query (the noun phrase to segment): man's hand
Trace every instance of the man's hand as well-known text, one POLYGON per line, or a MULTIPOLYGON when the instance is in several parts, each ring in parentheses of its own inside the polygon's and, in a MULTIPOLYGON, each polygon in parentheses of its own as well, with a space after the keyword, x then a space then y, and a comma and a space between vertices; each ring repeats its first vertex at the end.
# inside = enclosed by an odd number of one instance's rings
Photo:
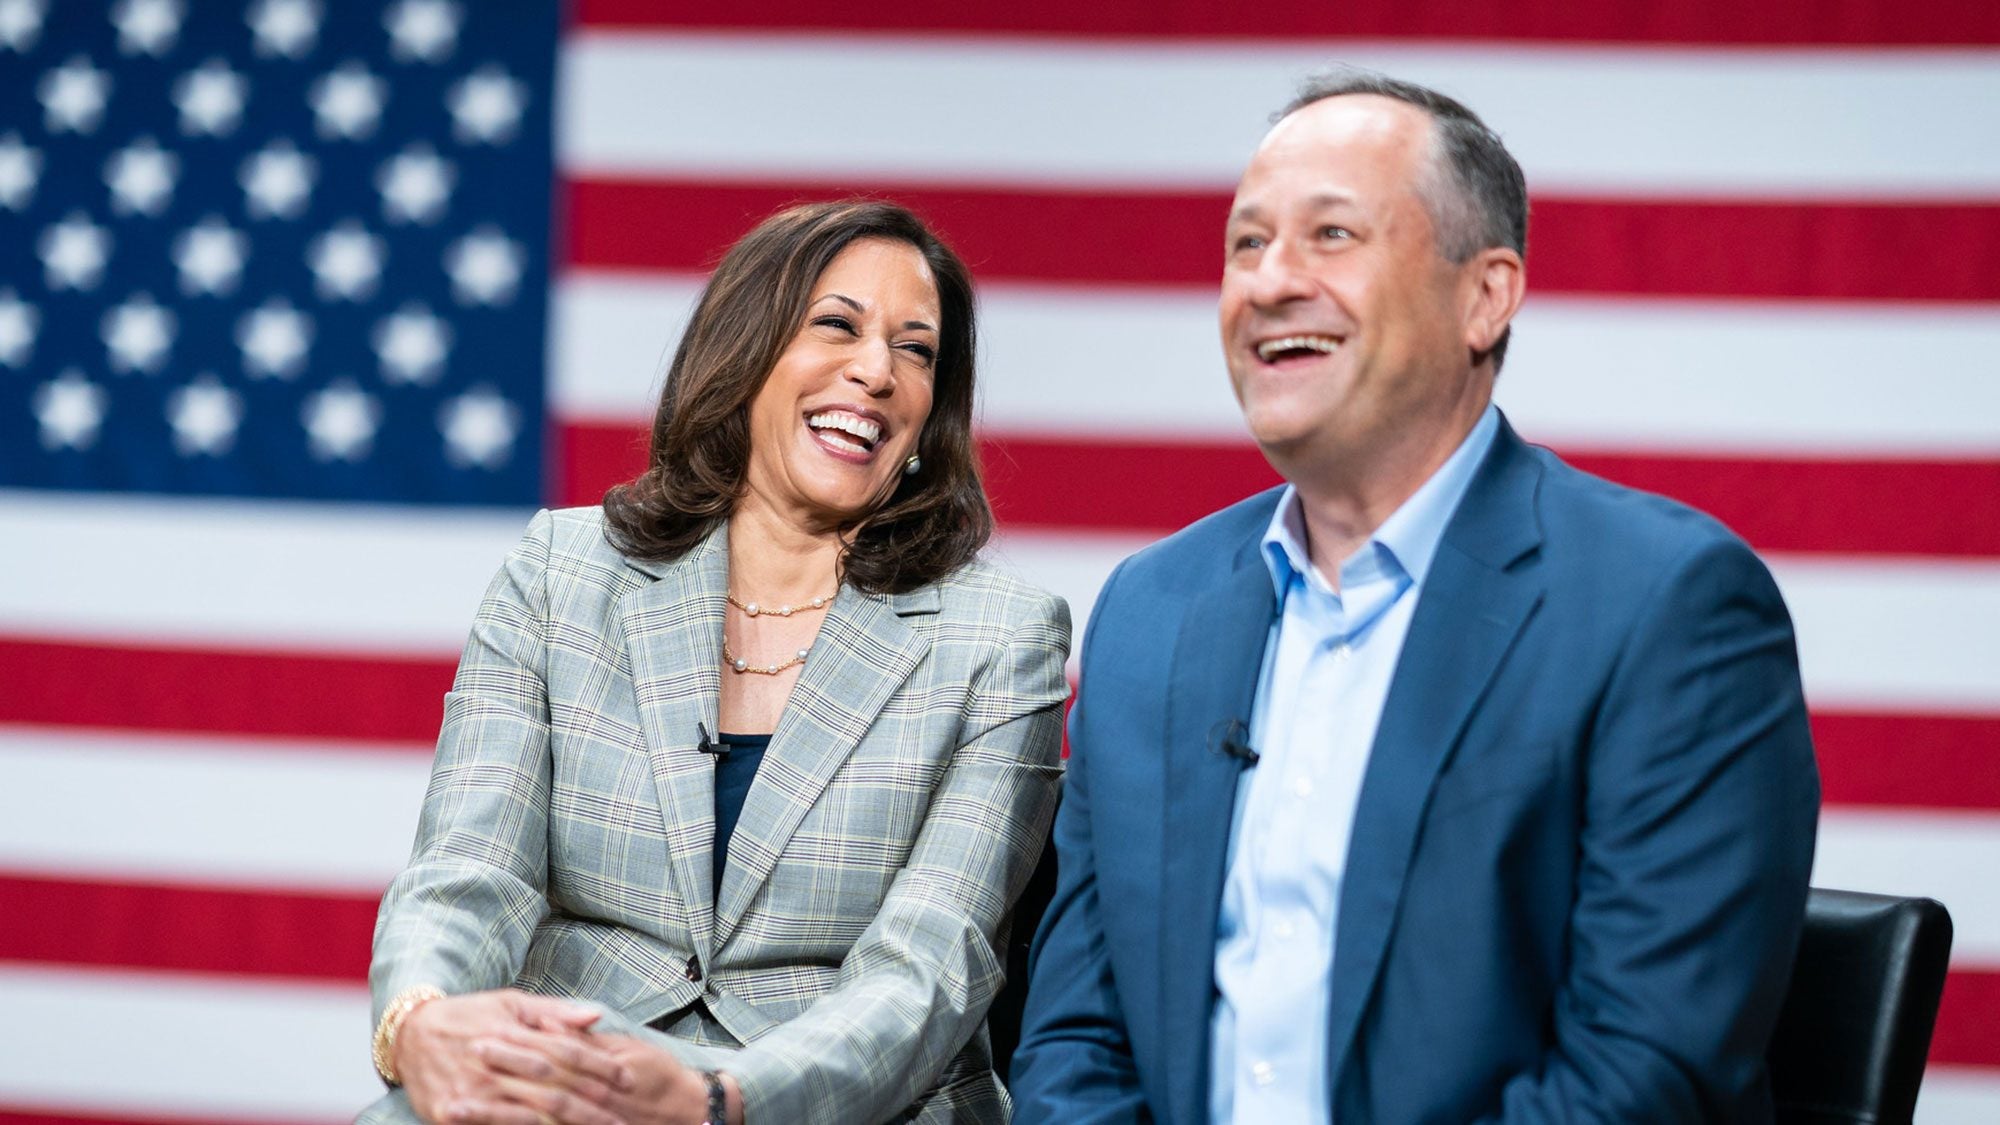
POLYGON ((606 1107, 617 1094, 634 1089, 634 1073, 607 1048, 611 1041, 585 1034, 598 1017, 592 1010, 558 1000, 505 989, 428 1001, 409 1013, 395 1039, 395 1068, 415 1112, 426 1122, 466 1125, 627 1125, 606 1107))

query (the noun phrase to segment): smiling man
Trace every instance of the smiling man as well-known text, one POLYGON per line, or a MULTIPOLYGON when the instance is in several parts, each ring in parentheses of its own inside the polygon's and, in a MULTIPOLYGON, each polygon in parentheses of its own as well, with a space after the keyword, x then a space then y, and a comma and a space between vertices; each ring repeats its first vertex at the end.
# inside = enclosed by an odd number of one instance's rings
POLYGON ((1701 513, 1585 475, 1517 437, 1491 399, 1525 281, 1526 193, 1519 165, 1474 113, 1433 90, 1352 72, 1309 86, 1269 131, 1243 176, 1228 220, 1220 320, 1230 377, 1253 436, 1288 484, 1213 515, 1123 563, 1104 587, 1086 637, 1065 799, 1057 821, 1061 882, 1039 936, 1013 1085, 1019 1122, 1769 1121, 1772 1111, 1763 1057, 1799 938, 1819 794, 1789 617, 1768 572, 1741 541, 1701 513))

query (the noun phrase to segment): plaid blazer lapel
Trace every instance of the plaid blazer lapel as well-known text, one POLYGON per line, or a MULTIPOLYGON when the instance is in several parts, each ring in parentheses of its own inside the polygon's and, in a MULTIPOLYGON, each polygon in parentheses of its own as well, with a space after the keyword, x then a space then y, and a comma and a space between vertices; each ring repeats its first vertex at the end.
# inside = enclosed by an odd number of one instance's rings
POLYGON ((728 552, 726 527, 720 527, 680 560, 665 564, 633 563, 636 568, 655 576, 655 581, 627 594, 620 607, 639 713, 663 816, 670 867, 682 914, 677 920, 690 935, 695 953, 706 966, 712 946, 712 865, 714 841, 714 763, 698 749, 699 725, 716 734, 720 679, 720 641, 725 609, 728 552))
POLYGON ((902 619, 904 615, 937 611, 939 602, 934 588, 892 597, 864 594, 843 585, 783 711, 768 752, 749 791, 731 843, 717 907, 713 940, 718 948, 726 942, 775 865, 794 831, 864 736, 891 695, 906 681, 929 650, 929 640, 902 619))

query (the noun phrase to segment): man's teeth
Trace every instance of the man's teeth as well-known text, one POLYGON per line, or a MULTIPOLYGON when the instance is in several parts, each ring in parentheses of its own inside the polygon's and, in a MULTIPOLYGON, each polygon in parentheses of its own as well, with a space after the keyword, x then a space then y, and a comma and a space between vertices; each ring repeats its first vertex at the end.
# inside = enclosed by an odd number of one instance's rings
POLYGON ((1256 349, 1260 359, 1269 362, 1285 352, 1302 350, 1331 354, 1338 348, 1339 342, 1331 337, 1312 335, 1298 335, 1262 342, 1256 349))
POLYGON ((808 425, 817 430, 831 429, 840 431, 859 439, 864 448, 872 448, 880 438, 881 427, 873 421, 846 412, 830 411, 815 414, 808 417, 808 425))

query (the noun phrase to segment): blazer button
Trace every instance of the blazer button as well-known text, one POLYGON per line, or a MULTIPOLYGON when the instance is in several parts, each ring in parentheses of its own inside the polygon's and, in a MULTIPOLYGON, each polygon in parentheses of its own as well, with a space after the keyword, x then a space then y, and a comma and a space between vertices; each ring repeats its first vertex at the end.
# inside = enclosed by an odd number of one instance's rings
POLYGON ((694 956, 690 956, 687 960, 685 967, 685 973, 686 979, 692 982, 699 982, 704 978, 697 960, 694 956))

